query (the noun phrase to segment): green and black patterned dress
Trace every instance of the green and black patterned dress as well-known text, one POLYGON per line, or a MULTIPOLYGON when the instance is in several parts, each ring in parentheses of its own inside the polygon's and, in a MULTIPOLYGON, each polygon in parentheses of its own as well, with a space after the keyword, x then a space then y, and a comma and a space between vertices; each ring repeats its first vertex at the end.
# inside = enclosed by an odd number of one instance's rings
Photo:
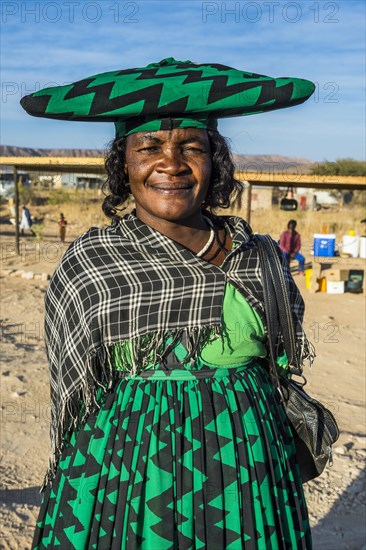
POLYGON ((184 362, 186 353, 182 342, 174 348, 177 364, 167 370, 155 365, 132 377, 120 358, 127 356, 120 344, 114 346, 115 381, 111 392, 99 392, 100 410, 89 416, 87 422, 73 433, 63 452, 53 485, 45 490, 33 544, 33 549, 164 550, 241 550, 312 549, 306 505, 289 425, 267 373, 257 360, 266 355, 264 328, 258 315, 235 288, 227 283, 223 306, 223 336, 203 347, 196 363, 184 362))

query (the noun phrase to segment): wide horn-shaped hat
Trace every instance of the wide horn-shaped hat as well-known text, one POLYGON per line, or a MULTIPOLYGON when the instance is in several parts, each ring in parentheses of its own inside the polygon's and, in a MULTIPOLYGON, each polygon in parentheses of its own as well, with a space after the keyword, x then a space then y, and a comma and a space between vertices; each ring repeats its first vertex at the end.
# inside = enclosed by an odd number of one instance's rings
POLYGON ((217 128, 217 119, 222 118, 255 114, 297 105, 308 99, 315 90, 315 85, 308 80, 286 77, 275 78, 239 70, 219 64, 199 64, 188 61, 177 61, 171 57, 156 63, 151 63, 145 67, 112 71, 92 76, 68 85, 46 88, 22 98, 21 105, 30 115, 65 120, 115 122, 117 136, 123 136, 134 132, 164 130, 187 127, 208 128, 217 128))

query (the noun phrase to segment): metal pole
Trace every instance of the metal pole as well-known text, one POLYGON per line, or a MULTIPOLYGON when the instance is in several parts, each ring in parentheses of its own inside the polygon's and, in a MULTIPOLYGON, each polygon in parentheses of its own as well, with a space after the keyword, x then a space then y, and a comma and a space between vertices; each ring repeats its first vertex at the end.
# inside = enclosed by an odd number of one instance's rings
POLYGON ((14 172, 13 170, 14 178, 15 200, 15 237, 16 255, 20 255, 19 229, 19 190, 18 173, 16 167, 14 167, 14 172))
POLYGON ((247 182, 247 186, 246 209, 246 220, 250 225, 251 211, 252 191, 252 184, 249 182, 247 182))

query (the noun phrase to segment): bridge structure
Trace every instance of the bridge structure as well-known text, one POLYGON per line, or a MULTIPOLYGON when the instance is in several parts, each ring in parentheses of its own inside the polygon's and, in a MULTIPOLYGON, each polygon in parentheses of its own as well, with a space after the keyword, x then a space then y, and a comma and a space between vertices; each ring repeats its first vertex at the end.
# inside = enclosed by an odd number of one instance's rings
MULTIPOLYGON (((242 182, 246 190, 246 219, 250 223, 252 186, 277 187, 283 188, 290 187, 295 187, 328 190, 326 189, 351 190, 366 190, 366 176, 319 175, 296 173, 290 173, 290 166, 287 171, 283 169, 281 173, 265 172, 259 169, 255 172, 238 171, 234 176, 242 182)), ((22 156, 8 157, 2 156, 0 160, 0 170, 6 167, 13 169, 15 189, 16 233, 16 241, 17 251, 19 247, 19 208, 18 175, 19 171, 43 174, 82 173, 98 174, 105 175, 104 157, 68 157, 64 156, 56 157, 30 157, 22 156)), ((294 171, 294 167, 291 163, 291 171, 294 171)))

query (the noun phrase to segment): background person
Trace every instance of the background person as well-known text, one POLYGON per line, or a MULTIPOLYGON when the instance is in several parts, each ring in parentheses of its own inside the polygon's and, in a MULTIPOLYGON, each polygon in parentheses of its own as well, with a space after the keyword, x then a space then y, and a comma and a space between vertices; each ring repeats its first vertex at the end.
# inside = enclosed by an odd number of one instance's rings
MULTIPOLYGON (((108 228, 93 227, 70 245, 47 288, 45 331, 51 378, 52 424, 52 453, 33 548, 109 548, 150 550, 188 548, 292 548, 311 550, 309 522, 291 428, 277 394, 278 373, 269 368, 264 306, 258 251, 251 227, 240 217, 214 215, 215 208, 228 208, 243 187, 234 177, 235 168, 226 142, 217 130, 217 118, 283 107, 306 100, 315 88, 310 82, 294 79, 272 79, 222 66, 181 62, 169 58, 144 68, 118 71, 88 79, 88 88, 77 83, 78 101, 73 100, 73 85, 49 90, 45 96, 55 96, 48 109, 44 96, 34 95, 22 104, 34 114, 45 108, 44 116, 64 115, 76 119, 117 116, 116 135, 106 159, 107 181, 103 212, 113 220, 108 228), (132 194, 137 209, 122 217, 118 216, 132 194), (252 93, 242 93, 249 83, 259 91, 255 106, 252 93), (212 85, 212 97, 202 96, 202 85, 212 85)), ((313 358, 311 347, 301 327, 304 303, 278 248, 291 297, 300 359, 313 358)))
POLYGON ((59 231, 60 241, 63 242, 65 241, 66 231, 67 222, 65 218, 64 217, 63 213, 60 214, 60 219, 58 223, 59 225, 59 231))
POLYGON ((284 256, 287 260, 294 259, 298 260, 299 264, 299 275, 304 275, 304 270, 305 260, 304 256, 300 254, 301 246, 301 241, 300 234, 296 230, 297 222, 294 220, 290 220, 287 225, 287 230, 281 234, 279 244, 284 256))
POLYGON ((25 204, 23 206, 20 223, 19 228, 21 232, 21 235, 24 235, 24 231, 28 230, 33 234, 31 235, 35 236, 35 232, 31 229, 33 224, 30 212, 30 211, 25 204))

